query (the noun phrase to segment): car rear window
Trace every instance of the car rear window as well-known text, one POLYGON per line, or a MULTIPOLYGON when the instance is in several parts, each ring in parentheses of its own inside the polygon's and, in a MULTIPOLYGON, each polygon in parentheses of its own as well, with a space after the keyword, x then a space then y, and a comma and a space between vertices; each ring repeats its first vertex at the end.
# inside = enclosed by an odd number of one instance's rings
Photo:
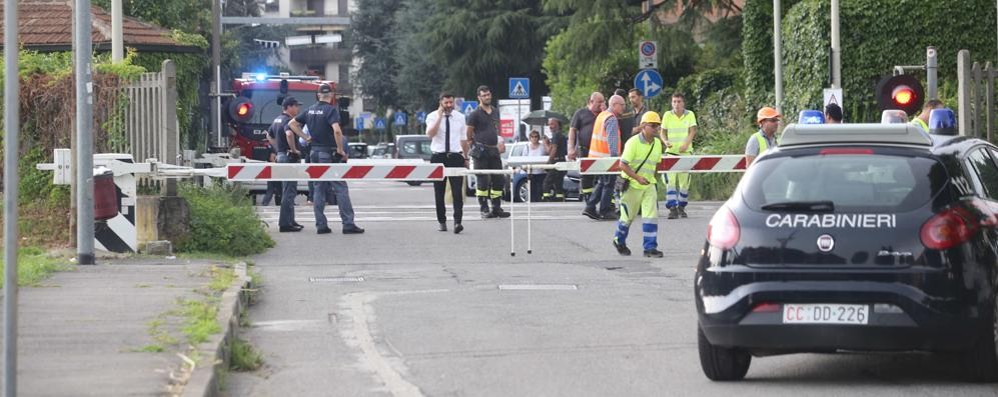
POLYGON ((744 181, 743 198, 750 208, 757 210, 768 204, 800 202, 831 201, 837 212, 844 210, 855 212, 904 212, 916 209, 924 205, 941 190, 946 180, 946 173, 942 164, 934 159, 926 157, 877 153, 865 154, 841 154, 823 155, 815 152, 807 155, 773 157, 752 165, 750 180, 744 181))

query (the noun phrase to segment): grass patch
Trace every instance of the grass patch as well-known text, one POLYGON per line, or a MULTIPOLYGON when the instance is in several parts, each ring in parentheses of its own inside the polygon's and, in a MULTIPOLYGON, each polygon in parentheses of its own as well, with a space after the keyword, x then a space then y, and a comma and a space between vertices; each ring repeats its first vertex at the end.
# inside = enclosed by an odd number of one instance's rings
POLYGON ((210 335, 221 332, 221 326, 217 323, 218 304, 216 299, 210 298, 202 301, 192 300, 181 300, 182 312, 184 319, 184 326, 181 331, 186 335, 189 342, 195 345, 207 341, 210 335))
POLYGON ((143 352, 156 353, 160 353, 165 351, 165 348, 161 345, 155 344, 151 344, 142 347, 137 351, 143 352))
POLYGON ((190 183, 180 184, 179 195, 189 202, 191 217, 191 237, 185 241, 179 242, 177 248, 178 252, 200 252, 221 254, 235 257, 258 254, 275 245, 274 241, 269 235, 264 224, 257 215, 244 190, 237 187, 228 187, 217 184, 205 187, 199 187, 190 183))
MULTIPOLYGON (((39 282, 47 278, 54 272, 70 270, 72 267, 65 258, 55 257, 48 255, 43 249, 36 247, 24 247, 19 249, 17 265, 18 286, 37 286, 39 282)), ((2 255, 0 255, 0 284, 2 284, 4 277, 3 269, 4 265, 2 255)))
POLYGON ((261 367, 263 363, 262 356, 251 344, 246 341, 239 338, 234 338, 231 345, 231 350, 230 369, 236 371, 252 371, 261 367))
POLYGON ((210 270, 212 280, 207 287, 215 294, 219 294, 223 292, 231 286, 236 277, 235 274, 234 269, 230 268, 218 267, 213 265, 210 270))

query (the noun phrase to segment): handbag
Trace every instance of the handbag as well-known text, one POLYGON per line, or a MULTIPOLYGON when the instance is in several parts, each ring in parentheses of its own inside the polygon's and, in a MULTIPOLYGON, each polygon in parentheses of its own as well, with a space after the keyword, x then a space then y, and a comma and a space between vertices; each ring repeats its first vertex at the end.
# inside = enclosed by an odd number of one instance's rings
POLYGON ((474 142, 471 147, 469 151, 469 156, 476 159, 481 158, 485 154, 486 150, 486 146, 482 143, 474 142))
MULTIPOLYGON (((622 194, 628 190, 629 186, 630 179, 623 176, 616 178, 615 185, 615 189, 622 194)), ((652 146, 649 150, 644 159, 639 166, 633 169, 635 173, 643 167, 650 155, 654 150, 655 143, 659 140, 655 139, 652 146)))

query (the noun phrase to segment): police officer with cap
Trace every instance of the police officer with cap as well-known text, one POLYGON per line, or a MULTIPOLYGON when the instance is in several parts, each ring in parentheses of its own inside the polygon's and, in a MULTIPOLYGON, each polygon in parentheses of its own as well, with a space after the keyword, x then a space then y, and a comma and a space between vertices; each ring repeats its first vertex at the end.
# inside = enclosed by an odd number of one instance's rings
MULTIPOLYGON (((347 157, 344 146, 339 143, 344 142, 340 121, 339 109, 333 105, 333 90, 329 84, 323 83, 318 90, 318 102, 313 105, 306 111, 299 114, 288 124, 292 131, 299 136, 303 135, 302 126, 307 126, 311 135, 307 141, 311 144, 310 163, 330 163, 345 162, 347 157)), ((354 214, 346 181, 323 181, 317 183, 313 205, 317 231, 318 234, 326 234, 331 232, 324 211, 327 192, 331 186, 339 207, 342 224, 342 233, 347 234, 359 234, 365 231, 354 224, 354 214)))
MULTIPOLYGON (((296 98, 290 96, 283 99, 282 103, 283 113, 274 120, 268 133, 274 140, 277 153, 276 159, 278 163, 299 163, 300 154, 295 133, 288 127, 291 120, 299 114, 300 104, 296 98)), ((280 202, 279 232, 299 232, 303 227, 294 220, 294 202, 297 192, 297 182, 289 181, 283 183, 283 191, 280 202)))

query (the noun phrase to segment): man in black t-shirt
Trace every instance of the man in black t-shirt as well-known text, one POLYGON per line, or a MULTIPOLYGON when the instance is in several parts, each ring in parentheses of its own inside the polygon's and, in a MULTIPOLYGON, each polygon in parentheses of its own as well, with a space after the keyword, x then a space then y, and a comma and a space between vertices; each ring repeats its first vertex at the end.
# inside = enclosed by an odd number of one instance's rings
MULTIPOLYGON (((470 153, 474 160, 474 169, 497 170, 502 169, 502 162, 500 154, 505 151, 505 143, 499 135, 499 127, 500 119, 498 109, 492 108, 492 94, 489 86, 478 86, 477 93, 480 106, 466 119, 468 139, 473 144, 470 153)), ((477 176, 476 194, 480 205, 482 218, 508 218, 511 214, 501 209, 502 194, 505 179, 503 175, 494 175, 482 174, 477 176), (491 199, 492 206, 491 212, 488 204, 491 199)))
MULTIPOLYGON (((302 125, 307 125, 311 137, 307 141, 311 144, 310 157, 311 163, 337 163, 346 161, 346 148, 341 144, 344 140, 340 124, 339 110, 332 105, 333 95, 331 86, 327 84, 321 84, 318 91, 318 102, 314 104, 306 111, 301 113, 290 122, 289 126, 295 134, 302 135, 302 125)), ((342 223, 342 230, 344 234, 359 234, 365 231, 354 224, 354 214, 346 181, 323 181, 317 182, 313 200, 313 206, 318 234, 326 234, 332 232, 327 223, 327 219, 324 213, 327 192, 331 187, 336 199, 342 223)))
MULTIPOLYGON (((568 137, 567 160, 574 161, 580 157, 584 158, 588 156, 590 143, 595 122, 597 116, 602 110, 605 100, 602 94, 598 92, 593 92, 590 97, 586 108, 582 108, 575 112, 570 123, 570 127, 568 137)), ((583 175, 581 178, 581 185, 580 194, 583 202, 587 202, 587 197, 591 194, 594 189, 594 176, 590 175, 583 175)))
MULTIPOLYGON (((558 118, 550 118, 548 121, 548 126, 553 136, 546 142, 548 154, 548 164, 553 164, 566 161, 567 153, 567 138, 562 131, 561 122, 558 118)), ((542 199, 545 201, 565 201, 565 193, 563 183, 566 172, 559 170, 549 169, 543 183, 543 192, 542 199)))

